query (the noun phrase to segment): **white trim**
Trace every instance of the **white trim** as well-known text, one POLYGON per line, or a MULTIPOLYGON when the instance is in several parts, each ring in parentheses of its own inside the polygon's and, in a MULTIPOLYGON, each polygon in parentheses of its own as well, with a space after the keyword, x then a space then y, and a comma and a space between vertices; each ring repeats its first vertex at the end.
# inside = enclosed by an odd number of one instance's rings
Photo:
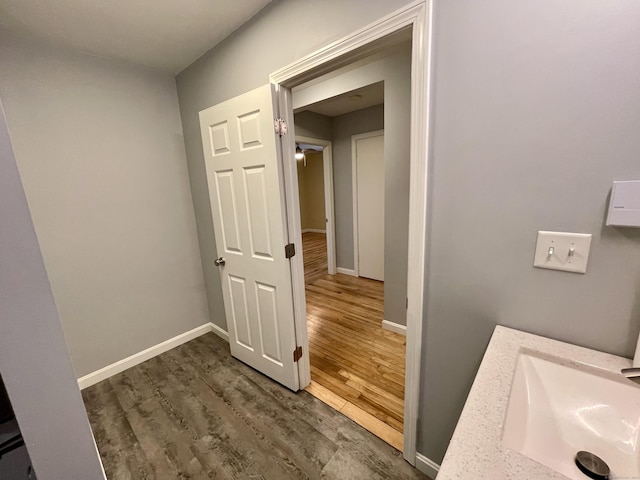
MULTIPOLYGON (((295 245, 296 252, 303 252, 300 218, 300 209, 297 167, 295 159, 295 130, 291 90, 280 84, 276 84, 279 115, 289 126, 289 134, 281 138, 281 146, 283 167, 285 203, 288 241, 295 245)), ((297 363, 299 378, 299 388, 304 390, 311 382, 308 335, 307 330, 306 301, 303 254, 293 256, 290 260, 291 278, 296 344, 302 348, 303 354, 297 363)))
POLYGON ((224 340, 228 342, 229 342, 229 334, 228 332, 217 325, 213 323, 210 323, 212 333, 216 334, 218 336, 224 340))
POLYGON ((367 132, 351 136, 351 153, 352 175, 352 198, 353 232, 353 259, 355 276, 359 276, 359 251, 358 206, 358 194, 357 171, 357 140, 379 136, 384 136, 384 130, 377 130, 375 131, 367 132))
POLYGON ((303 229, 302 228, 301 233, 317 233, 326 234, 326 230, 310 228, 311 229, 303 229))
POLYGON ((410 463, 415 464, 416 455, 417 433, 420 405, 420 387, 422 348, 422 328, 427 315, 424 294, 426 290, 427 272, 426 268, 427 256, 427 218, 429 214, 428 193, 428 185, 430 180, 429 157, 431 139, 430 135, 431 81, 432 49, 433 39, 432 35, 433 1, 427 0, 417 12, 413 24, 412 47, 411 118, 410 191, 408 262, 407 303, 407 330, 404 419, 404 458, 410 463))
POLYGON ((420 453, 416 453, 416 469, 430 477, 435 479, 440 469, 440 465, 439 465, 420 453))
POLYGON ((406 333, 407 327, 404 325, 389 321, 385 319, 385 320, 382 321, 382 328, 402 335, 406 336, 406 333))
MULTIPOLYGON (((422 350, 422 328, 426 311, 424 299, 427 268, 426 262, 427 240, 426 236, 428 209, 427 203, 429 178, 428 159, 430 147, 430 124, 433 2, 429 0, 418 0, 383 18, 271 74, 270 81, 275 84, 279 98, 280 115, 289 125, 293 125, 293 112, 290 89, 312 79, 375 51, 376 46, 373 42, 408 26, 412 26, 412 46, 410 190, 409 233, 407 290, 408 294, 404 421, 404 457, 410 464, 415 465, 419 403, 420 373, 422 350)), ((295 138, 283 137, 283 156, 285 167, 285 190, 290 242, 296 242, 296 248, 301 248, 301 240, 297 184, 297 173, 293 159, 295 151, 295 138)), ((300 257, 294 256, 292 264, 292 284, 295 314, 296 337, 304 352, 308 352, 308 343, 303 268, 300 257)), ((308 355, 304 354, 298 365, 301 389, 310 383, 310 365, 308 355)))
MULTIPOLYGON (((289 88, 303 83, 335 69, 332 61, 339 59, 343 60, 356 56, 363 57, 370 53, 363 51, 369 44, 401 29, 408 26, 413 26, 415 35, 415 29, 417 25, 420 15, 426 8, 427 0, 417 0, 386 16, 379 20, 360 29, 355 32, 320 49, 278 70, 270 75, 270 83, 281 84, 289 88)), ((424 46, 420 46, 421 50, 424 50, 424 46)))
POLYGON ((228 341, 228 333, 221 328, 212 323, 208 323, 203 325, 153 346, 98 370, 84 376, 78 379, 78 384, 81 390, 86 388, 154 357, 212 331, 228 341))
POLYGON ((337 273, 345 274, 347 275, 354 276, 358 276, 355 271, 355 270, 341 267, 337 267, 336 270, 337 273))
MULTIPOLYGON (((323 147, 323 163, 324 193, 326 224, 326 231, 322 232, 327 234, 326 240, 327 246, 327 258, 328 274, 332 275, 336 273, 335 223, 334 191, 333 180, 332 145, 331 141, 309 137, 296 135, 295 138, 297 143, 306 143, 323 147)), ((301 232, 303 233, 314 230, 306 229, 301 232)))

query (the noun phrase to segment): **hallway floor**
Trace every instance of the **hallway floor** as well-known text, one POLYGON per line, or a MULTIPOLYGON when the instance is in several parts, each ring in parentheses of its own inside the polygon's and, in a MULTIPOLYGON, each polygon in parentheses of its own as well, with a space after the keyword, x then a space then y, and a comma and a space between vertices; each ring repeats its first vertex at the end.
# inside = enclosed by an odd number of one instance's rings
POLYGON ((383 282, 343 274, 327 275, 326 236, 320 233, 304 233, 303 240, 308 325, 312 383, 306 390, 346 415, 399 450, 403 447, 403 423, 406 337, 380 328, 383 317, 383 282))
POLYGON ((428 478, 406 463, 399 452, 306 392, 294 393, 231 357, 227 342, 209 333, 84 390, 83 396, 100 454, 109 480, 176 479, 251 479, 274 480, 299 479, 424 479, 428 478))

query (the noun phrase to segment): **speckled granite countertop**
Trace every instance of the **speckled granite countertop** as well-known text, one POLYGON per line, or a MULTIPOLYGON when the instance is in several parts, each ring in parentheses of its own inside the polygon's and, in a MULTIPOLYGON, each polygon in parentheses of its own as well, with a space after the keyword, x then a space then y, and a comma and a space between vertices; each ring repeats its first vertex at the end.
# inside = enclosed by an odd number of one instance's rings
POLYGON ((478 480, 482 479, 499 480, 505 479, 532 480, 566 479, 566 477, 503 445, 501 439, 509 399, 512 380, 518 355, 522 351, 535 352, 537 356, 552 357, 554 361, 569 364, 580 363, 619 374, 621 368, 631 367, 631 359, 624 358, 503 327, 497 326, 490 341, 459 420, 436 480, 478 480))

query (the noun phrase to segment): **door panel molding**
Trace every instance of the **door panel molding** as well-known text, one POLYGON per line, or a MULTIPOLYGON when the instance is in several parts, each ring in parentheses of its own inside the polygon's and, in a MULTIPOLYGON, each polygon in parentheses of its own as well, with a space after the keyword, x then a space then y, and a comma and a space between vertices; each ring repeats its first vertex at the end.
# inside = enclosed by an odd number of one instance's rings
MULTIPOLYGON (((427 235, 429 170, 431 87, 432 65, 432 35, 433 1, 421 0, 412 3, 353 33, 271 74, 270 79, 278 92, 280 115, 290 126, 290 135, 282 140, 283 164, 289 242, 295 243, 297 252, 302 250, 297 175, 294 158, 295 150, 294 123, 291 93, 292 88, 375 52, 383 38, 408 27, 412 27, 410 190, 409 232, 408 258, 412 259, 408 264, 407 339, 405 385, 404 458, 415 466, 419 406, 420 374, 422 351, 423 323, 426 319, 425 290, 427 286, 427 235)), ((303 348, 303 356, 298 365, 301 389, 310 384, 310 371, 302 256, 296 256, 291 263, 292 286, 294 303, 297 343, 303 348)))

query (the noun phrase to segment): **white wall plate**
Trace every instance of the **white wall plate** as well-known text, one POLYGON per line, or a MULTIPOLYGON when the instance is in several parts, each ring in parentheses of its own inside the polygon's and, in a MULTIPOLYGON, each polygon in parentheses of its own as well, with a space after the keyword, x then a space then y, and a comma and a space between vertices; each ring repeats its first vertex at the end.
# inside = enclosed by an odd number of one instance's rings
POLYGON ((586 273, 592 235, 591 234, 539 231, 537 241, 534 259, 534 267, 566 271, 576 273, 586 273))

